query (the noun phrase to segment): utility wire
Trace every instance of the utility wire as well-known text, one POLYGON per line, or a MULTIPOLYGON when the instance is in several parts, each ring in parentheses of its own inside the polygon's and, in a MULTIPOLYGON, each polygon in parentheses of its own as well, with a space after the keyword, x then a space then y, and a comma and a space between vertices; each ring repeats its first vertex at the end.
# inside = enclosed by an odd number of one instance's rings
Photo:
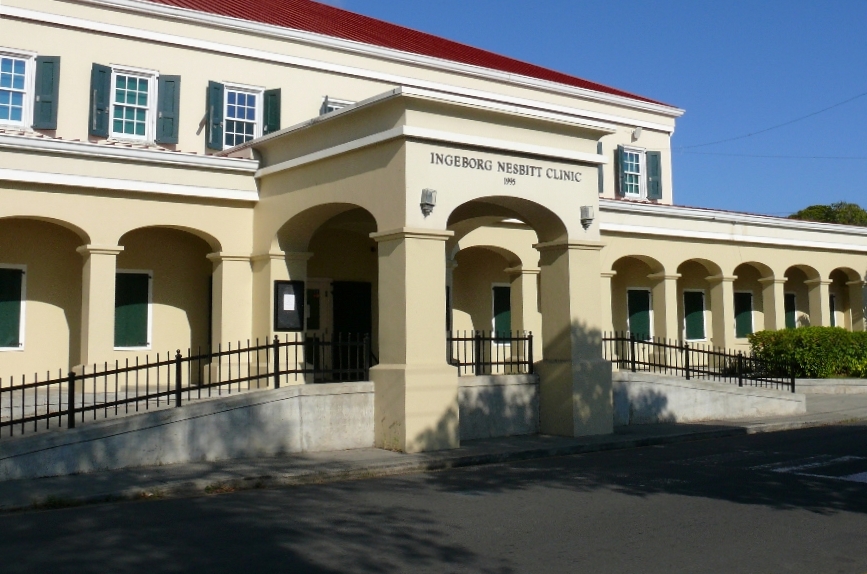
POLYGON ((743 139, 760 134, 801 121, 825 112, 853 101, 862 97, 867 96, 867 92, 864 92, 848 99, 817 111, 758 131, 734 137, 705 143, 686 146, 680 146, 678 149, 682 150, 719 144, 743 139))
POLYGON ((811 156, 789 155, 750 154, 715 152, 710 152, 692 151, 674 148, 673 151, 677 153, 700 155, 708 155, 753 158, 788 159, 832 160, 867 160, 867 156, 811 156))

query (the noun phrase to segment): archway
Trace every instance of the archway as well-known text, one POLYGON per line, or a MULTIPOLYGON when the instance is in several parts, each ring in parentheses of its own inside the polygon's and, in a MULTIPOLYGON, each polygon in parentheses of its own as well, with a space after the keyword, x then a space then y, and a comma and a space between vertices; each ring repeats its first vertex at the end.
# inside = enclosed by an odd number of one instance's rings
POLYGON ((864 331, 864 298, 863 293, 864 283, 863 279, 858 272, 850 268, 843 267, 833 270, 829 276, 830 283, 829 288, 829 312, 830 326, 839 327, 854 331, 864 331))
POLYGON ((727 281, 718 265, 708 260, 695 258, 685 261, 678 266, 677 272, 680 276, 678 280, 678 297, 679 307, 678 316, 682 331, 682 336, 685 341, 697 343, 710 343, 718 347, 726 347, 726 304, 727 298, 724 291, 731 286, 732 281, 727 281))
POLYGON ((741 345, 748 344, 747 337, 756 331, 775 327, 775 311, 773 285, 774 278, 772 269, 764 264, 757 262, 745 262, 738 265, 734 271, 735 278, 733 287, 734 291, 733 295, 734 331, 735 343, 741 345))
POLYGON ((828 307, 827 297, 822 297, 822 291, 827 292, 827 283, 823 283, 819 273, 812 267, 805 265, 795 265, 788 268, 784 274, 786 279, 784 300, 785 318, 785 328, 792 328, 823 324, 822 318, 828 307))
POLYGON ((670 328, 666 323, 666 307, 674 303, 668 299, 673 295, 665 293, 665 274, 663 265, 657 260, 651 257, 642 255, 630 255, 619 258, 612 266, 611 288, 611 306, 612 326, 616 332, 634 334, 641 340, 659 337, 678 338, 677 333, 669 333, 670 328))

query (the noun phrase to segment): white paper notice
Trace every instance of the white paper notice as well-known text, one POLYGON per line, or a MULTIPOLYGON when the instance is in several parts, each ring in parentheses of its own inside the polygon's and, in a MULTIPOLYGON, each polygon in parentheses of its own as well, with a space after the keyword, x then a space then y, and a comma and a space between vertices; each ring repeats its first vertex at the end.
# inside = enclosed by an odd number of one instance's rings
POLYGON ((283 311, 296 311, 296 298, 294 294, 284 294, 283 301, 283 311))

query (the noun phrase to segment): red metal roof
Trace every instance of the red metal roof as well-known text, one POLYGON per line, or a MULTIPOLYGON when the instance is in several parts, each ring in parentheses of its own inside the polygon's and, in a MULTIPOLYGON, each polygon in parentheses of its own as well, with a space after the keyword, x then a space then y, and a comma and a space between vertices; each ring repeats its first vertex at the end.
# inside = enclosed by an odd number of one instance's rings
POLYGON ((594 91, 657 104, 668 105, 651 99, 477 48, 310 0, 147 0, 155 3, 319 34, 490 69, 549 81, 594 91))

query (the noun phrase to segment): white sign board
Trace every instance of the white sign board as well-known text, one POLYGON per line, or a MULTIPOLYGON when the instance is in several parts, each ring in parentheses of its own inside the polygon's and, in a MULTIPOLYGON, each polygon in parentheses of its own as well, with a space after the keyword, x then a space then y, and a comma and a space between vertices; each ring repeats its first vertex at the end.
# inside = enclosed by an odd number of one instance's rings
POLYGON ((284 294, 283 299, 283 311, 296 311, 296 298, 294 294, 284 294))

